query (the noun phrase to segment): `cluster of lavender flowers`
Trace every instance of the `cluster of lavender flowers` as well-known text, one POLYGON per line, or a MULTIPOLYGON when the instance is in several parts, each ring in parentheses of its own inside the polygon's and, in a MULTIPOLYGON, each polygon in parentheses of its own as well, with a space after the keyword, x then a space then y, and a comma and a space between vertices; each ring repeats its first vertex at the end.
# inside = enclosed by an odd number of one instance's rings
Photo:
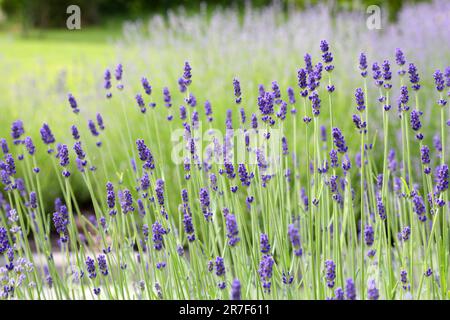
MULTIPOLYGON (((6 138, 0 140, 3 156, 0 161, 1 191, 0 252, 4 257, 0 280, 3 285, 2 297, 75 298, 71 285, 79 286, 82 298, 192 298, 251 299, 295 297, 342 300, 414 297, 418 299, 425 294, 438 298, 446 298, 449 258, 444 249, 448 249, 449 175, 447 149, 447 99, 444 90, 450 87, 450 67, 433 75, 436 92, 435 105, 441 116, 441 129, 434 137, 434 151, 428 146, 430 135, 421 120, 428 110, 421 108, 419 68, 408 62, 401 49, 395 50, 396 76, 388 59, 371 64, 365 52, 359 55, 361 86, 355 90, 355 113, 347 118, 352 127, 335 121, 340 106, 333 103, 336 92, 346 89, 333 84, 333 71, 339 67, 328 42, 322 39, 319 46, 321 56, 315 64, 311 54, 304 54, 304 66, 292 73, 297 88, 288 87, 286 98, 277 80, 267 88, 260 84, 256 101, 246 101, 239 78, 232 79, 233 91, 230 95, 239 109, 239 128, 244 138, 246 159, 254 157, 255 163, 242 159, 236 166, 233 151, 235 147, 233 109, 226 110, 223 123, 218 109, 213 120, 211 103, 205 99, 203 111, 197 105, 197 98, 192 91, 193 75, 190 63, 185 61, 182 76, 178 79, 179 95, 167 87, 162 90, 162 109, 152 95, 154 89, 146 77, 141 78, 141 92, 134 95, 145 131, 138 139, 129 131, 121 133, 122 143, 108 136, 108 130, 99 138, 106 125, 101 114, 88 121, 87 129, 92 135, 82 136, 78 130, 81 114, 78 103, 72 94, 68 95, 69 106, 76 119, 70 128, 74 148, 60 137, 56 138, 46 122, 40 129, 42 144, 35 145, 30 137, 25 137, 24 123, 19 119, 11 125, 11 151, 6 138), (175 165, 167 162, 163 139, 159 135, 161 126, 182 129, 183 164, 175 165), (64 200, 57 198, 52 209, 40 185, 40 176, 54 174, 64 200), (89 194, 92 218, 87 218, 71 182, 81 177, 89 194), (212 143, 202 152, 200 119, 227 129, 224 136, 208 130, 212 143), (53 256, 52 239, 57 239, 58 250, 65 257, 72 283, 67 283, 68 275, 57 270, 53 256), (370 120, 373 113, 382 113, 382 148, 375 144, 370 120), (128 163, 112 163, 116 171, 108 172, 105 164, 112 149, 123 153, 128 163), (43 152, 55 171, 40 172, 35 155, 43 152), (35 253, 47 255, 43 277, 34 267, 35 253), (399 80, 398 114, 392 110, 393 83, 399 80), (401 146, 390 140, 389 130, 400 127, 401 146), (251 144, 255 132, 260 132, 266 144, 255 146, 251 144), (368 98, 369 84, 380 94, 375 102, 368 98), (180 103, 179 119, 172 114, 172 106, 180 103), (373 270, 383 274, 388 280, 378 282, 373 270), (279 142, 279 150, 269 150, 268 143, 279 142), (45 286, 49 292, 31 290, 45 286), (38 252, 33 252, 29 242, 33 242, 38 252), (181 193, 171 193, 178 187, 181 193)), ((120 64, 115 68, 116 89, 112 85, 111 72, 107 69, 104 76, 106 97, 112 104, 119 99, 128 128, 127 96, 124 65, 120 64)))

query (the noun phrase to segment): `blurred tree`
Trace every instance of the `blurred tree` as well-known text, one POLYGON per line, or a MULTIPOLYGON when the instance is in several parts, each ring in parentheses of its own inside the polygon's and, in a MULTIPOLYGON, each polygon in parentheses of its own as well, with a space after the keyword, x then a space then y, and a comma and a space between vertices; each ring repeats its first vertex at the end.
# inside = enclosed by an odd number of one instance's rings
MULTIPOLYGON (((23 28, 25 32, 31 27, 38 27, 47 28, 51 27, 64 28, 67 17, 66 13, 66 9, 69 5, 74 4, 80 6, 82 14, 82 21, 83 25, 102 23, 102 18, 114 16, 120 16, 124 17, 137 16, 143 13, 150 14, 157 12, 163 13, 172 8, 183 6, 192 11, 198 10, 202 2, 206 3, 210 6, 215 6, 228 7, 233 6, 242 9, 247 1, 256 7, 261 7, 273 3, 273 0, 165 0, 41 0, 37 1, 33 0, 0 0, 0 5, 3 11, 10 15, 21 16, 23 28)), ((405 2, 418 2, 423 0, 394 1, 374 0, 329 0, 335 10, 346 9, 362 9, 370 5, 376 4, 381 6, 388 7, 390 18, 395 19, 396 14, 405 2)), ((302 8, 322 2, 321 0, 279 0, 285 10, 292 6, 302 8)))

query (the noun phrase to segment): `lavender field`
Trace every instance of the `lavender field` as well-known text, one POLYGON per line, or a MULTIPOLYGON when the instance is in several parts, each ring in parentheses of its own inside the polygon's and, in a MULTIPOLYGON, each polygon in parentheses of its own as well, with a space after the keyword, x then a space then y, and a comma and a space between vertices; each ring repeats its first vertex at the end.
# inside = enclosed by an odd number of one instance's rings
POLYGON ((394 21, 388 21, 382 10, 381 29, 368 29, 366 9, 334 12, 328 4, 286 11, 276 4, 258 9, 247 6, 241 16, 235 9, 207 10, 206 6, 194 15, 181 9, 127 23, 104 44, 82 43, 46 46, 0 33, 0 72, 0 105, 2 109, 0 177, 0 298, 5 299, 144 299, 257 300, 266 299, 353 300, 446 300, 450 298, 449 174, 450 88, 450 2, 437 0, 403 7, 394 21))

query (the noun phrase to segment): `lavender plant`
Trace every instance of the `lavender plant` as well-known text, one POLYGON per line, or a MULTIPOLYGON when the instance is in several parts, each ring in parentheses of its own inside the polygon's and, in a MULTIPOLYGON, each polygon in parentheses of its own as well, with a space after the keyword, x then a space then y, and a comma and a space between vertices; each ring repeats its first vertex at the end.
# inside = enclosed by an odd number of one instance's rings
MULTIPOLYGON (((434 88, 426 88, 426 74, 402 49, 362 52, 351 57, 354 69, 347 67, 336 41, 316 41, 316 55, 307 53, 296 68, 289 69, 289 81, 266 81, 255 90, 249 90, 255 85, 239 75, 223 78, 228 86, 214 86, 212 91, 202 90, 202 73, 196 70, 197 64, 186 61, 178 66, 177 76, 156 91, 153 74, 135 76, 132 63, 120 63, 99 75, 97 81, 102 88, 98 103, 108 105, 93 117, 85 113, 83 99, 74 89, 65 96, 66 116, 70 121, 65 130, 51 131, 56 127, 49 121, 35 126, 24 118, 12 121, 9 134, 1 139, 0 247, 1 299, 321 299, 345 300, 366 299, 449 299, 449 175, 447 150, 449 113, 450 67, 442 66, 433 73, 434 88), (224 91, 221 96, 231 107, 226 111, 213 101, 218 87, 224 91), (340 92, 346 92, 352 98, 347 112, 342 113, 340 92), (55 193, 43 187, 45 179, 51 179, 55 193), (124 126, 113 128, 118 113, 124 126), (438 125, 425 120, 438 114, 438 125), (346 76, 355 78, 350 83, 341 79, 346 76)), ((245 16, 244 28, 251 31, 251 16, 245 16)))

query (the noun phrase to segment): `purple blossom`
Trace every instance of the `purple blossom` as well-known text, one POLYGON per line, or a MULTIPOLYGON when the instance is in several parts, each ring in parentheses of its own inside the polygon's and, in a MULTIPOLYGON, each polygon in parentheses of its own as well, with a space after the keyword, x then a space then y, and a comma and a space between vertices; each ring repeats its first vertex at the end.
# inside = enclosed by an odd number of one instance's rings
POLYGON ((376 283, 374 279, 370 279, 368 285, 367 293, 369 301, 370 300, 378 300, 379 298, 379 291, 376 286, 376 283))
POLYGON ((168 108, 172 106, 171 99, 171 97, 169 89, 166 87, 164 87, 163 90, 163 99, 166 107, 168 107, 168 108))
POLYGON ((35 153, 35 147, 31 138, 32 137, 27 137, 24 139, 24 143, 27 150, 30 155, 34 155, 35 153))
POLYGON ((236 98, 235 101, 238 104, 240 104, 242 99, 241 96, 241 89, 239 80, 236 78, 234 79, 233 80, 234 94, 236 98))
POLYGON ((188 241, 191 242, 195 240, 194 227, 192 223, 192 217, 187 213, 185 213, 183 217, 183 222, 185 233, 186 231, 188 241))
POLYGON ((360 53, 359 60, 359 68, 361 71, 361 75, 362 77, 366 77, 367 75, 367 67, 368 69, 367 59, 366 55, 364 53, 360 53))
POLYGON ((335 127, 332 130, 332 135, 334 140, 333 140, 338 152, 343 153, 347 152, 348 148, 346 145, 344 137, 342 134, 342 133, 339 128, 335 127))
POLYGON ((93 279, 96 278, 96 269, 95 262, 92 258, 88 256, 86 260, 86 269, 89 275, 89 278, 93 279))
POLYGON ((163 245, 163 235, 165 235, 167 234, 167 230, 164 228, 160 222, 156 221, 152 226, 152 231, 153 235, 152 238, 154 245, 154 249, 158 251, 159 251, 162 249, 163 245))
POLYGON ((40 130, 41 137, 44 143, 48 145, 54 143, 55 141, 55 139, 52 133, 48 124, 44 123, 41 129, 40 130))
POLYGON ((288 235, 291 242, 292 246, 294 249, 294 254, 297 256, 301 256, 303 252, 302 249, 300 239, 299 229, 295 228, 294 224, 290 224, 288 227, 288 235))
POLYGON ((230 299, 233 300, 241 300, 241 284, 239 280, 238 279, 234 279, 231 285, 230 299))
POLYGON ((265 254, 269 252, 271 247, 269 241, 267 234, 262 233, 260 236, 260 251, 265 254))
POLYGON ((412 63, 410 63, 408 69, 409 76, 411 84, 412 84, 412 88, 414 91, 418 91, 420 88, 421 87, 419 83, 420 79, 419 75, 418 75, 416 66, 412 63))
POLYGON ((76 100, 74 96, 70 93, 68 95, 68 99, 70 106, 75 114, 78 114, 80 110, 78 109, 78 105, 76 100))
POLYGON ((433 75, 435 82, 436 89, 438 92, 442 92, 444 90, 445 86, 444 77, 443 73, 439 70, 436 70, 434 74, 433 75))
POLYGON ((124 189, 122 193, 121 201, 120 203, 122 210, 123 213, 126 214, 129 212, 134 212, 135 208, 133 206, 133 201, 131 192, 127 189, 124 189))
POLYGON ((349 277, 346 281, 346 292, 347 300, 356 300, 356 290, 355 285, 352 279, 350 278, 349 277))
POLYGON ((357 106, 357 110, 361 112, 365 110, 364 93, 362 89, 361 88, 357 88, 355 92, 355 98, 357 106))
POLYGON ((141 79, 141 83, 144 90, 147 95, 151 95, 152 91, 152 88, 147 78, 146 77, 142 77, 141 79))
POLYGON ((336 273, 335 269, 336 267, 335 263, 331 260, 326 260, 325 263, 325 270, 327 286, 330 288, 333 288, 335 284, 336 273))
POLYGON ((263 255, 259 266, 258 272, 265 292, 270 293, 271 285, 271 281, 273 269, 274 261, 273 257, 269 255, 263 255))
POLYGON ((374 231, 372 226, 370 225, 366 225, 364 231, 364 237, 366 245, 370 247, 371 246, 373 245, 374 241, 374 231))
POLYGON ((230 213, 225 216, 226 224, 227 235, 228 239, 229 239, 228 244, 233 247, 234 246, 241 240, 238 236, 239 233, 237 224, 236 219, 236 217, 232 214, 230 213))
POLYGON ((435 191, 437 194, 442 193, 448 189, 449 184, 448 179, 449 181, 449 170, 447 164, 442 164, 444 165, 439 166, 436 168, 435 181, 436 185, 435 186, 435 191))
POLYGON ((418 216, 419 220, 423 222, 427 219, 425 213, 426 215, 426 209, 425 204, 423 198, 416 193, 413 198, 412 200, 413 204, 413 210, 418 216))

